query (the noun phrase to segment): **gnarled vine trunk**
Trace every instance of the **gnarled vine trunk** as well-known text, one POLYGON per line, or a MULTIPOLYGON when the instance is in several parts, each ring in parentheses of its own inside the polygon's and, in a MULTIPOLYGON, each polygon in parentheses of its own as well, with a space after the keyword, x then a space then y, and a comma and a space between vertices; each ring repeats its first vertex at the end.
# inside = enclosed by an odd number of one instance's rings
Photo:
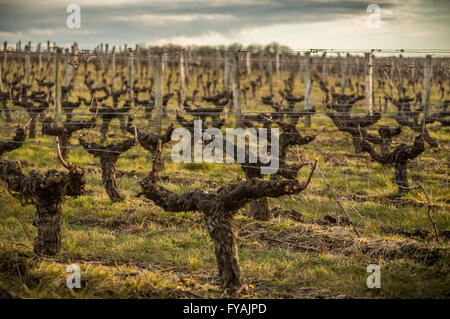
POLYGON ((55 255, 60 250, 61 246, 61 241, 60 228, 62 213, 62 203, 58 202, 53 209, 49 209, 44 205, 35 204, 37 212, 36 212, 38 235, 35 240, 34 251, 37 255, 55 255))
POLYGON ((123 201, 124 199, 119 190, 117 184, 115 176, 116 171, 115 167, 118 157, 112 156, 108 157, 104 156, 101 158, 102 180, 104 186, 107 193, 112 201, 123 201))
POLYGON ((394 171, 395 181, 399 188, 399 192, 406 191, 409 187, 409 185, 407 175, 407 166, 406 162, 395 162, 393 166, 394 167, 394 171))
POLYGON ((393 151, 389 153, 377 153, 371 144, 365 140, 360 140, 362 150, 370 154, 371 158, 375 161, 382 164, 389 164, 394 167, 394 171, 395 181, 398 186, 399 192, 407 191, 409 187, 407 176, 407 165, 408 161, 415 158, 425 151, 424 142, 422 135, 420 135, 415 138, 413 146, 408 146, 405 144, 401 144, 393 151))
POLYGON ((121 155, 132 147, 136 145, 137 141, 137 132, 136 129, 134 138, 128 138, 119 143, 112 143, 106 146, 103 146, 93 142, 89 143, 84 139, 84 136, 80 136, 79 139, 80 144, 85 148, 85 150, 94 156, 100 158, 102 173, 102 178, 103 184, 108 195, 112 201, 123 201, 124 199, 117 186, 115 175, 115 166, 120 156, 121 155))
POLYGON ((0 140, 0 156, 7 152, 10 152, 21 147, 25 141, 26 135, 25 129, 21 127, 20 127, 16 129, 16 133, 12 140, 10 141, 5 142, 0 140))
POLYGON ((38 114, 36 113, 30 113, 30 116, 31 120, 29 126, 29 138, 33 138, 32 139, 36 137, 36 121, 38 114))
POLYGON ((228 295, 237 296, 245 287, 240 270, 238 252, 233 221, 233 216, 237 210, 253 200, 257 200, 267 197, 278 197, 283 195, 300 193, 307 187, 311 179, 315 166, 314 166, 306 182, 300 183, 296 180, 273 180, 267 181, 255 178, 238 184, 225 184, 214 193, 208 192, 198 189, 179 195, 156 184, 151 174, 140 182, 143 196, 151 200, 157 205, 167 211, 181 212, 186 211, 201 211, 204 215, 207 228, 211 238, 214 242, 215 251, 219 274, 224 288, 228 295))
POLYGON ((43 174, 36 170, 31 171, 28 176, 23 173, 18 162, 6 161, 0 161, 0 179, 4 181, 8 189, 12 195, 26 202, 30 202, 36 207, 36 223, 38 230, 38 235, 35 240, 34 251, 37 255, 55 255, 61 249, 61 242, 60 227, 62 215, 62 201, 66 195, 76 197, 83 193, 85 185, 84 171, 80 168, 75 166, 68 167, 69 172, 59 171, 53 169, 48 171, 43 174))
POLYGON ((6 121, 7 123, 11 123, 12 121, 11 114, 10 116, 10 111, 7 106, 6 100, 1 100, 0 105, 1 109, 0 110, 0 114, 2 111, 5 115, 6 121))
POLYGON ((252 201, 250 204, 250 213, 254 218, 258 220, 267 221, 270 219, 271 215, 270 211, 268 207, 268 202, 266 198, 260 198, 262 199, 257 199, 252 201))
POLYGON ((227 213, 221 209, 217 209, 205 214, 206 225, 209 233, 214 243, 216 259, 220 278, 224 287, 235 294, 239 293, 244 285, 240 269, 238 251, 236 240, 236 236, 231 213, 227 213))

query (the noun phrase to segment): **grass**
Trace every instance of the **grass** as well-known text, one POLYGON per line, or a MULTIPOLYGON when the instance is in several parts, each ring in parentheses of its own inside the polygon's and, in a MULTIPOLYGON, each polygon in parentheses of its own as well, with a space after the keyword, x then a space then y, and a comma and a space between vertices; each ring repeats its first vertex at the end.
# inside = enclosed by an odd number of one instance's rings
MULTIPOLYGON (((450 294, 448 240, 434 243, 431 224, 427 216, 426 198, 419 190, 397 197, 392 168, 373 163, 366 154, 355 155, 348 136, 336 131, 329 120, 320 114, 313 118, 313 126, 304 132, 314 132, 325 126, 330 133, 321 134, 315 142, 300 148, 301 159, 318 159, 321 169, 340 197, 345 196, 360 214, 351 213, 362 235, 357 239, 349 225, 328 225, 323 222, 325 215, 343 215, 318 174, 314 175, 309 188, 299 195, 268 200, 271 208, 281 209, 281 214, 267 222, 255 221, 247 216, 248 206, 238 212, 235 217, 242 274, 252 287, 244 298, 328 298, 343 297, 384 298, 448 298, 450 294), (366 285, 366 266, 374 263, 380 265, 382 280, 381 289, 368 289, 366 285), (388 227, 406 232, 424 229, 429 231, 424 238, 389 232, 388 227), (303 222, 292 219, 282 211, 292 211, 302 216, 303 222)), ((136 156, 130 154, 148 154, 141 146, 136 146, 118 160, 117 170, 134 173, 118 177, 119 188, 127 200, 121 203, 111 203, 103 187, 98 161, 79 147, 72 150, 69 161, 87 170, 88 194, 79 198, 65 198, 62 226, 62 247, 60 255, 37 259, 33 256, 31 239, 36 236, 33 206, 23 206, 3 189, 0 195, 0 285, 10 286, 19 297, 50 298, 217 298, 223 296, 219 284, 213 246, 200 214, 195 212, 176 213, 166 212, 138 195, 140 189, 139 182, 151 169, 151 156, 136 156), (66 267, 74 262, 81 267, 82 289, 71 290, 66 287, 66 267)), ((432 215, 441 231, 450 230, 448 172, 450 128, 431 129, 431 135, 442 144, 437 151, 429 148, 408 166, 410 179, 421 181, 430 195, 433 206, 432 215)), ((164 185, 173 191, 182 192, 201 187, 212 191, 224 183, 237 182, 245 177, 238 165, 222 164, 175 164, 166 159, 164 174, 171 178, 164 185)), ((61 168, 52 145, 54 140, 39 133, 33 143, 7 154, 4 158, 24 161, 24 170, 61 168)), ((412 142, 415 133, 405 127, 398 140, 412 142)), ((123 137, 116 122, 111 129, 116 136, 109 139, 118 140, 123 137)), ((13 125, 1 124, 11 132, 2 131, 2 140, 11 137, 13 125)), ((394 125, 395 121, 385 116, 377 125, 394 125)), ((99 133, 93 130, 88 139, 98 141, 99 133)), ((299 180, 306 179, 307 169, 299 172, 299 180)), ((166 146, 164 157, 169 158, 171 148, 166 146)), ((144 127, 144 118, 138 117, 138 126, 144 127)), ((343 201, 344 207, 353 212, 350 203, 343 201)), ((269 92, 265 86, 258 94, 265 95, 269 92)), ((297 157, 295 150, 290 155, 294 162, 297 157)), ((295 94, 302 95, 302 89, 297 88, 295 94)), ((321 95, 315 86, 314 95, 321 95)), ((232 125, 233 119, 229 118, 227 124, 232 125)), ((257 104, 251 98, 249 104, 257 104)), ((175 107, 173 99, 170 109, 175 107)))

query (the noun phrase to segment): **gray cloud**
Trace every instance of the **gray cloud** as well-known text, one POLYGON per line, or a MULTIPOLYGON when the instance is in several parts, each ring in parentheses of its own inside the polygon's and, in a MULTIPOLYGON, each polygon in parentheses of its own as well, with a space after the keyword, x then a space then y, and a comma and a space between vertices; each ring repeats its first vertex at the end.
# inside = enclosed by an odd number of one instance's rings
MULTIPOLYGON (((0 16, 0 36, 13 39, 21 36, 23 41, 27 36, 34 41, 44 41, 48 38, 57 42, 66 42, 77 41, 82 44, 91 45, 98 42, 123 43, 152 42, 160 39, 183 36, 190 37, 212 32, 224 35, 229 35, 245 29, 291 24, 301 24, 348 19, 366 15, 366 8, 369 2, 347 0, 347 1, 252 0, 230 1, 221 0, 197 1, 176 0, 135 2, 127 3, 118 1, 106 6, 99 1, 92 1, 85 4, 81 1, 82 27, 80 31, 67 29, 65 25, 67 16, 66 5, 72 2, 58 1, 1 1, 0 16)), ((383 0, 375 2, 385 10, 395 11, 406 10, 408 6, 420 4, 420 1, 383 0)), ((390 14, 388 19, 393 21, 409 16, 402 14, 390 14)), ((433 5, 440 4, 448 8, 448 2, 432 1, 433 5)))

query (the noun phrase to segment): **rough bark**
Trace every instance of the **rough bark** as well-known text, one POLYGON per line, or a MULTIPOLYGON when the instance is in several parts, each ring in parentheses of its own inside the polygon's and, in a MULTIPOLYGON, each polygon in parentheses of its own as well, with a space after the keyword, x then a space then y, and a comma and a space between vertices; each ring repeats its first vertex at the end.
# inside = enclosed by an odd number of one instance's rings
POLYGON ((89 143, 85 140, 84 136, 80 136, 79 139, 80 144, 84 147, 87 152, 100 159, 102 172, 102 180, 106 191, 112 201, 123 201, 124 198, 121 194, 117 186, 115 175, 116 169, 116 164, 121 154, 122 154, 137 144, 137 140, 136 136, 133 138, 128 138, 119 143, 112 143, 106 146, 101 145, 93 142, 89 143))
POLYGON ((11 117, 9 108, 7 106, 7 100, 5 99, 1 99, 0 104, 1 109, 0 110, 0 114, 2 111, 5 115, 6 121, 7 123, 11 123, 12 122, 12 118, 11 117))
POLYGON ((316 134, 302 136, 295 124, 279 122, 275 122, 281 126, 282 132, 279 137, 279 168, 277 172, 270 177, 273 179, 277 179, 282 177, 288 179, 295 179, 299 171, 305 164, 300 163, 288 164, 287 160, 287 156, 289 151, 292 146, 299 146, 308 144, 314 141, 316 138, 323 130, 316 134))
POLYGON ((17 106, 25 108, 28 114, 31 121, 30 120, 29 129, 29 138, 35 138, 36 136, 36 120, 39 114, 41 114, 49 107, 49 103, 48 102, 49 96, 43 101, 37 98, 37 102, 38 100, 40 105, 36 106, 30 101, 25 97, 23 97, 23 100, 19 100, 19 96, 12 99, 12 102, 17 106))
MULTIPOLYGON (((165 134, 154 134, 146 133, 141 130, 137 129, 137 139, 140 145, 154 156, 155 156, 159 141, 161 141, 162 145, 163 145, 171 141, 171 137, 174 130, 175 130, 175 126, 171 123, 167 129, 165 134)), ((129 115, 127 127, 127 131, 131 134, 134 134, 134 130, 133 117, 129 115)), ((157 160, 158 170, 164 170, 164 165, 162 157, 157 160)))
POLYGON ((26 135, 25 129, 20 127, 16 129, 16 133, 12 140, 7 142, 3 141, 0 140, 0 158, 5 152, 10 152, 21 147, 25 141, 26 135))
POLYGON ((424 141, 421 135, 420 135, 415 138, 413 146, 408 146, 404 144, 399 145, 395 150, 389 153, 377 153, 371 144, 365 140, 361 140, 361 147, 363 151, 369 153, 372 159, 373 160, 379 163, 387 165, 391 165, 394 167, 395 177, 395 181, 398 186, 400 192, 406 191, 409 186, 407 178, 407 165, 408 161, 413 159, 423 153, 425 149, 424 145, 424 141))
POLYGON ((370 141, 372 143, 377 144, 381 144, 381 139, 378 137, 368 133, 366 127, 373 124, 377 122, 381 117, 380 113, 375 112, 373 115, 367 115, 363 117, 350 117, 350 115, 345 113, 331 112, 326 112, 326 114, 333 122, 340 131, 351 134, 352 142, 356 153, 362 152, 360 145, 360 141, 361 137, 366 140, 370 141))
POLYGON ((110 125, 112 118, 108 116, 103 116, 102 119, 102 123, 100 128, 101 138, 100 136, 100 141, 101 143, 105 143, 107 139, 107 135, 110 125))
MULTIPOLYGON (((288 123, 275 120, 271 120, 262 113, 253 118, 251 116, 247 119, 250 123, 246 123, 251 127, 254 127, 250 120, 261 119, 264 121, 264 126, 269 129, 267 139, 271 140, 270 131, 270 123, 277 123, 281 128, 282 132, 279 137, 279 168, 277 172, 271 175, 271 179, 274 180, 283 178, 290 179, 295 179, 298 173, 299 169, 305 165, 301 163, 288 164, 287 159, 288 152, 291 147, 297 145, 305 145, 314 141, 318 134, 302 136, 296 127, 296 124, 288 123)), ((258 155, 257 163, 250 163, 249 159, 250 157, 249 151, 246 147, 245 152, 245 159, 241 166, 247 180, 258 177, 262 178, 261 167, 268 165, 263 163, 262 162, 258 155)), ((265 221, 270 219, 271 213, 268 207, 267 199, 263 198, 251 202, 250 207, 250 215, 256 219, 265 221)), ((232 155, 237 162, 238 148, 235 145, 234 150, 234 154, 227 154, 232 155)), ((224 140, 224 149, 226 149, 225 142, 224 140)))
POLYGON ((239 263, 239 258, 236 240, 236 235, 231 214, 220 209, 216 209, 209 214, 205 216, 206 224, 209 233, 214 243, 215 252, 219 274, 224 288, 231 294, 238 295, 244 287, 244 285, 239 263))
POLYGON ((16 298, 13 292, 8 289, 4 287, 0 286, 0 299, 11 299, 16 298))
POLYGON ((54 255, 60 250, 61 246, 60 224, 62 213, 62 201, 66 195, 76 197, 83 193, 85 185, 84 171, 80 168, 75 166, 70 167, 69 172, 51 169, 43 174, 36 170, 32 170, 29 175, 25 175, 22 171, 19 162, 5 161, 0 161, 0 179, 4 181, 9 192, 14 196, 20 199, 23 203, 30 202, 35 206, 38 232, 37 238, 35 239, 34 250, 37 255, 54 255))
POLYGON ((30 113, 30 116, 31 120, 29 126, 29 137, 30 139, 34 139, 36 136, 36 119, 38 115, 37 113, 30 113))
POLYGON ((427 124, 432 123, 436 121, 441 123, 443 127, 444 126, 450 126, 450 120, 449 115, 450 117, 450 111, 447 110, 448 104, 450 104, 450 100, 446 100, 442 103, 444 104, 444 109, 439 112, 435 113, 432 115, 426 118, 426 122, 427 124))
POLYGON ((122 132, 126 133, 126 129, 125 114, 131 110, 131 106, 130 101, 127 100, 121 108, 117 108, 109 106, 104 104, 100 107, 90 107, 90 111, 99 115, 102 119, 102 124, 100 129, 101 135, 100 142, 104 144, 107 140, 107 133, 108 133, 111 121, 116 118, 120 120, 120 127, 122 132))
POLYGON ((424 116, 420 121, 419 118, 423 111, 423 106, 413 111, 410 104, 415 98, 407 97, 401 97, 397 100, 389 96, 384 96, 389 100, 397 107, 397 112, 394 118, 401 126, 406 126, 410 128, 414 131, 422 134, 424 140, 429 146, 433 147, 438 147, 437 141, 429 135, 429 132, 425 125, 430 122, 429 118, 424 116))
POLYGON ((389 126, 380 126, 378 130, 381 139, 381 143, 380 148, 382 153, 388 153, 390 149, 390 146, 392 142, 392 137, 397 136, 401 133, 402 128, 403 127, 399 126, 393 129, 388 127, 389 126))
POLYGON ((61 242, 60 227, 62 212, 62 202, 59 202, 53 210, 50 210, 40 206, 36 205, 36 213, 37 221, 38 235, 36 239, 35 238, 34 250, 37 255, 55 255, 60 250, 61 246, 61 242))
POLYGON ((42 134, 45 135, 55 136, 59 137, 61 145, 62 150, 62 158, 67 159, 70 153, 70 139, 73 133, 79 130, 95 127, 96 120, 95 116, 90 120, 89 121, 69 122, 64 122, 62 126, 57 126, 51 117, 47 118, 43 121, 42 128, 42 134))
POLYGON ((266 221, 270 219, 271 215, 270 211, 268 207, 268 202, 266 198, 260 198, 262 199, 257 199, 252 201, 250 204, 250 214, 257 220, 259 220, 266 221))
POLYGON ((393 162, 395 180, 399 188, 400 193, 401 192, 407 190, 409 187, 407 175, 407 164, 403 162, 393 162))
POLYGON ((219 273, 223 286, 227 293, 233 296, 237 296, 245 286, 241 274, 233 220, 233 216, 237 210, 251 201, 269 197, 278 197, 283 195, 299 193, 308 187, 314 168, 307 181, 301 184, 296 180, 286 180, 266 181, 256 178, 237 184, 227 184, 218 189, 214 194, 198 189, 179 195, 156 184, 150 176, 141 181, 142 195, 151 200, 157 205, 167 211, 181 212, 186 211, 199 211, 203 213, 209 233, 214 243, 215 251, 219 273))
POLYGON ((381 139, 368 133, 366 127, 375 124, 381 118, 381 114, 379 112, 375 112, 372 114, 368 114, 362 117, 352 117, 350 114, 351 110, 357 101, 364 100, 366 96, 353 94, 349 95, 335 93, 334 88, 328 89, 327 85, 316 72, 314 73, 314 77, 319 84, 320 88, 325 96, 324 101, 325 107, 329 110, 326 114, 340 131, 351 134, 352 142, 356 153, 362 152, 359 141, 361 137, 373 143, 377 144, 381 144, 381 139), (329 102, 329 95, 331 92, 331 102, 329 102))
POLYGON ((186 103, 183 103, 183 108, 187 114, 194 116, 202 120, 203 123, 206 123, 207 116, 211 118, 211 123, 212 127, 220 128, 223 124, 220 118, 227 105, 229 104, 231 96, 232 95, 225 91, 214 96, 206 96, 202 97, 202 100, 208 102, 213 103, 216 107, 201 107, 197 106, 194 108, 190 105, 186 103))
POLYGON ((66 100, 62 101, 61 104, 61 108, 66 115, 66 122, 72 122, 73 112, 73 110, 81 105, 82 99, 80 98, 79 97, 77 102, 73 102, 66 100))

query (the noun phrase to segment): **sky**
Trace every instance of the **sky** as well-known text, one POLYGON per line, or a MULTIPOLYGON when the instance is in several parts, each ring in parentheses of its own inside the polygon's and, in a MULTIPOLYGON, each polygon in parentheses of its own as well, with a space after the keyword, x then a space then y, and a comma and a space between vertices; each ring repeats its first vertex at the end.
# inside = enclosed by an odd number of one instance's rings
POLYGON ((170 43, 184 45, 228 45, 233 43, 250 44, 268 44, 274 41, 295 49, 434 49, 450 50, 450 0, 376 0, 372 2, 348 0, 315 1, 285 0, 133 0, 37 0, 0 0, 0 41, 7 41, 11 46, 20 40, 24 43, 32 40, 32 45, 49 40, 61 46, 68 46, 76 40, 80 48, 91 48, 100 43, 118 46, 141 44, 156 45, 170 43), (66 11, 69 4, 78 4, 80 8, 80 28, 68 28, 66 22, 71 13, 66 11), (375 4, 380 8, 378 20, 375 11, 367 12, 368 4, 375 4))

